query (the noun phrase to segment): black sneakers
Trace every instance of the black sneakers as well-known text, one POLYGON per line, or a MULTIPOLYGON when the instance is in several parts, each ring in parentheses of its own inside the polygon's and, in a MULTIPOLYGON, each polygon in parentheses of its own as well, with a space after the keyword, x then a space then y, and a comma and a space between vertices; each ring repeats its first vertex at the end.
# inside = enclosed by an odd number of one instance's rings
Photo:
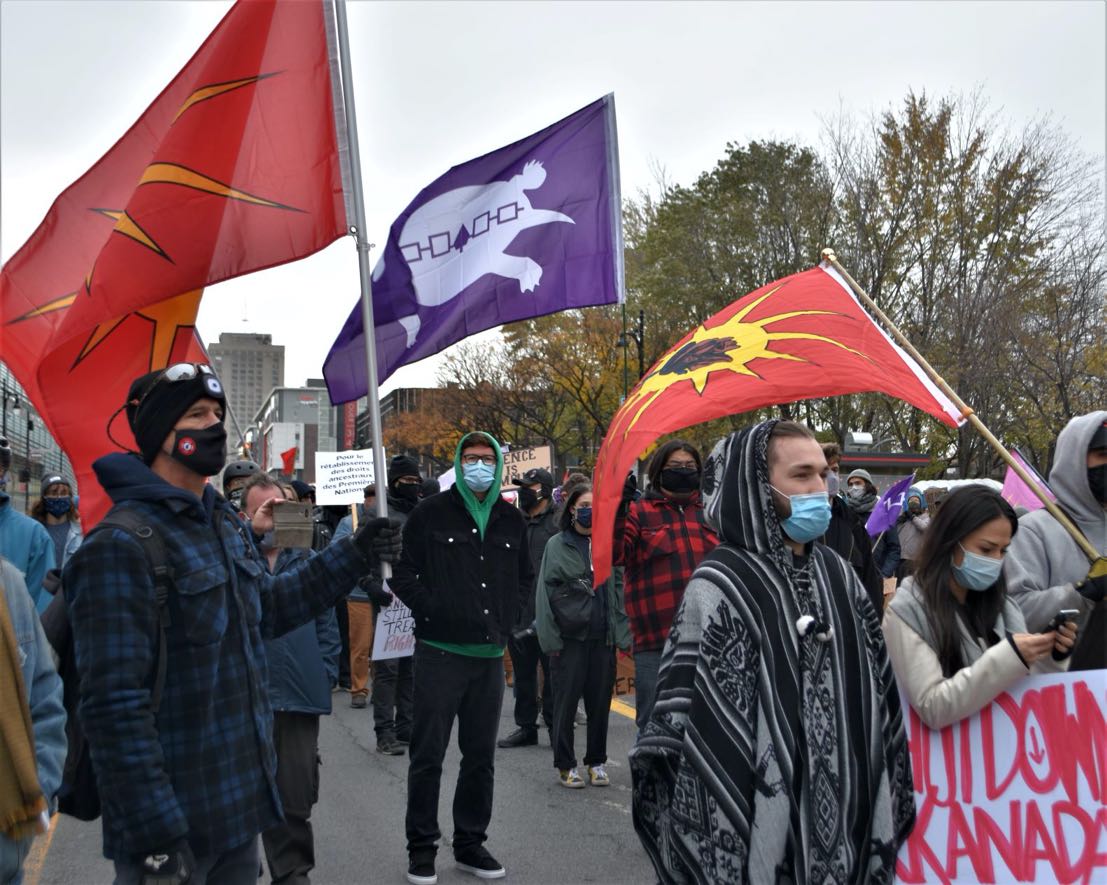
POLYGON ((510 748, 526 746, 536 746, 538 743, 538 735, 537 728, 520 728, 501 739, 497 741, 498 748, 510 748))
POLYGON ((490 853, 482 846, 455 852, 455 858, 456 866, 461 870, 483 879, 498 879, 506 876, 506 872, 502 865, 492 857, 490 853))
POLYGON ((409 856, 409 867, 406 876, 407 881, 413 885, 436 885, 438 880, 435 868, 435 852, 412 852, 409 856))
POLYGON ((405 754, 405 747, 398 742, 394 737, 388 735, 384 735, 378 738, 376 746, 377 752, 387 755, 394 756, 401 756, 405 754))

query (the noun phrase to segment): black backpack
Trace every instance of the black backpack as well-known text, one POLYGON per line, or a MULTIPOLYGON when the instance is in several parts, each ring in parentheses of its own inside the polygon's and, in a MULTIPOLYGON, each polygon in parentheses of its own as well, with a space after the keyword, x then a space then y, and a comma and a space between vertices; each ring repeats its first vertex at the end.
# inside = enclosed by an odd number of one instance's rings
MULTIPOLYGON (((80 695, 79 679, 65 600, 59 582, 53 600, 41 616, 45 633, 59 659, 58 670, 64 689, 63 702, 67 715, 66 732, 68 747, 58 799, 58 810, 80 820, 93 821, 101 815, 101 804, 88 743, 81 728, 78 713, 80 695)), ((172 581, 167 552, 162 539, 140 514, 129 508, 120 506, 115 508, 86 536, 85 542, 100 530, 116 528, 129 532, 141 545, 152 570, 159 615, 160 636, 157 661, 152 690, 152 708, 155 715, 159 709, 165 682, 167 659, 167 627, 169 623, 168 599, 172 581)))

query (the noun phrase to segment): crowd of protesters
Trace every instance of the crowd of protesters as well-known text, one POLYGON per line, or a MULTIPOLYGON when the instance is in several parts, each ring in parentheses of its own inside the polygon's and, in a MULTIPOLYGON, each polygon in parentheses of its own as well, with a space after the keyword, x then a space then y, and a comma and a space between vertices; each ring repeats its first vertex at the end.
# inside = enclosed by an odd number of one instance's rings
MULTIPOLYGON (((880 492, 864 468, 840 477, 842 451, 795 422, 770 420, 726 436, 706 458, 685 440, 663 441, 647 464, 645 488, 628 475, 616 517, 611 575, 597 583, 592 568, 593 487, 584 474, 557 485, 550 470, 531 469, 506 488, 501 444, 478 430, 461 436, 446 492, 406 453, 391 457, 384 486, 365 487, 363 504, 341 517, 316 507, 310 542, 284 543, 272 515, 285 501, 313 504, 312 487, 268 475, 253 461, 226 462, 225 394, 209 366, 184 363, 136 379, 122 408, 139 450, 103 456, 93 467, 114 508, 103 522, 83 533, 74 485, 62 475, 45 476, 30 518, 13 511, 5 490, 11 451, 0 443, 0 882, 19 882, 26 852, 55 809, 103 818, 103 848, 120 883, 255 883, 263 854, 272 882, 307 882, 315 863, 311 811, 319 796, 318 727, 344 684, 353 709, 371 707, 378 753, 407 757, 407 882, 434 885, 441 833, 438 817, 443 761, 456 722, 461 754, 449 842, 457 868, 485 880, 508 874, 486 845, 492 827, 496 750, 535 747, 545 728, 558 784, 571 789, 608 786, 608 726, 619 651, 634 655, 637 739, 629 750, 635 828, 661 882, 893 881, 895 856, 914 825, 914 799, 900 691, 932 729, 969 717, 1029 673, 1107 667, 1107 576, 1094 576, 1073 537, 1044 509, 1020 516, 986 485, 963 485, 936 505, 912 487, 895 525, 871 539, 864 527, 880 492), (398 600, 410 608, 416 646, 409 657, 372 660, 372 637, 384 611, 398 600), (513 730, 500 737, 506 651, 511 658, 513 730), (575 733, 583 700, 585 740, 580 766, 575 733), (386 495, 389 519, 375 517, 377 494, 386 495)), ((1107 410, 1075 418, 1059 436, 1049 481, 1059 505, 1099 550, 1107 549, 1107 410)))

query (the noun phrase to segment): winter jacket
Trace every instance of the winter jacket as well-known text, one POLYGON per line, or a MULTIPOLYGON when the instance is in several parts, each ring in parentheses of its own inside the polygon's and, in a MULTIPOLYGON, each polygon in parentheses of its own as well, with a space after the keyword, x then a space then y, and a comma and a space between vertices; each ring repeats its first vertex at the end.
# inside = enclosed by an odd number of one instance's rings
POLYGON ((52 599, 51 595, 43 591, 43 581, 48 571, 56 567, 54 546, 44 526, 36 520, 14 510, 7 494, 0 491, 0 554, 19 569, 24 578, 27 589, 35 603, 37 612, 41 614, 52 599))
POLYGON ((820 540, 850 564, 866 589, 876 612, 883 612, 883 582, 873 557, 872 543, 862 520, 857 517, 840 496, 831 496, 831 520, 826 533, 820 540))
POLYGON ((391 590, 414 612, 416 639, 453 643, 505 645, 523 604, 523 594, 533 587, 533 570, 526 541, 526 522, 517 508, 498 497, 493 504, 483 539, 456 486, 440 494, 422 500, 410 514, 403 528, 403 552, 390 583, 391 590))
POLYGON ((925 605, 914 584, 914 578, 908 577, 901 584, 886 613, 882 625, 890 659, 899 685, 922 720, 932 729, 939 729, 974 714, 1030 672, 1056 672, 1065 668, 1065 663, 1055 663, 1049 655, 1028 669, 1009 637, 1014 634, 1028 632, 1020 607, 1008 596, 993 628, 996 641, 990 644, 971 634, 964 620, 958 619, 962 659, 969 662, 949 678, 944 677, 927 619, 925 605))
MULTIPOLYGON (((536 575, 540 568, 545 550, 550 539, 559 534, 558 511, 551 502, 547 509, 533 517, 524 514, 527 526, 527 543, 533 569, 536 575)), ((528 591, 521 609, 517 627, 527 627, 535 622, 535 596, 533 591, 528 591)))
MULTIPOLYGON (((331 713, 331 691, 338 679, 338 663, 341 647, 336 615, 332 607, 308 622, 279 637, 265 640, 265 649, 269 671, 269 700, 274 711, 325 714, 331 713)), ((302 549, 285 549, 280 552, 272 570, 274 575, 283 574, 294 569, 311 556, 311 551, 302 549)))
POLYGON ((905 513, 898 518, 897 523, 898 537, 901 549, 901 559, 913 562, 917 558, 926 531, 930 524, 930 517, 925 511, 917 515, 905 513))
POLYGON ((693 571, 718 544, 718 536, 705 524, 702 500, 698 492, 688 501, 678 502, 651 488, 642 498, 631 503, 616 519, 613 548, 615 565, 625 567, 625 605, 636 652, 658 650, 664 645, 675 613, 693 571))
MULTIPOLYGON (((1004 569, 1009 592, 1023 610, 1030 632, 1042 631, 1059 609, 1078 609, 1081 613, 1077 628, 1083 631, 1094 604, 1074 589, 1074 585, 1083 580, 1089 571, 1089 560, 1070 535, 1045 509, 1023 515, 1005 560, 1004 569)), ((1053 467, 1049 475, 1049 484, 1060 506, 1102 555, 1107 555, 1107 509, 1092 496, 1087 477, 1087 450, 1093 434, 1107 417, 1107 411, 1098 411, 1073 419, 1058 436, 1053 467)))
MULTIPOLYGON (((32 723, 38 782, 46 801, 51 803, 60 786, 67 749, 65 729, 66 716, 63 704, 63 684, 55 669, 50 648, 19 568, 4 559, 0 559, 0 582, 22 661, 22 675, 32 723)), ((26 847, 0 834, 0 881, 6 882, 17 873, 26 847)))
MULTIPOLYGON (((585 638, 578 636, 563 636, 554 616, 550 601, 552 592, 558 587, 583 579, 590 583, 592 572, 579 551, 566 537, 564 532, 560 532, 547 543, 536 582, 535 619, 538 640, 543 652, 549 654, 561 651, 566 638, 575 639, 585 638)), ((603 593, 606 597, 607 629, 606 644, 630 650, 630 632, 627 618, 623 605, 623 577, 621 568, 614 568, 602 587, 592 588, 595 594, 603 593)))
POLYGON ((901 561, 901 548, 898 532, 894 525, 880 534, 872 543, 874 565, 882 579, 894 576, 901 561))
POLYGON ((140 514, 164 542, 170 566, 166 677, 157 715, 150 706, 159 639, 158 609, 149 562, 144 549, 130 533, 114 527, 90 534, 66 567, 63 581, 81 683, 80 720, 87 738, 103 804, 104 855, 122 859, 145 855, 186 837, 196 856, 217 855, 240 845, 281 820, 268 687, 268 669, 263 639, 282 635, 331 608, 369 566, 351 540, 333 546, 277 576, 270 575, 245 526, 227 502, 206 485, 201 497, 163 481, 135 456, 113 453, 93 463, 98 479, 115 504, 140 514))

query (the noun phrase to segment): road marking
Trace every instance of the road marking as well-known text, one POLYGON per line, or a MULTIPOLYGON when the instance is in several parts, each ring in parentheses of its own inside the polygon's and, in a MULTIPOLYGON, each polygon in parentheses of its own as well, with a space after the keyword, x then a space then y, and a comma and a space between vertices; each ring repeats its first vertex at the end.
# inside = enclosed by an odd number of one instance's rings
POLYGON ((636 716, 635 708, 614 697, 611 703, 611 709, 616 712, 625 717, 634 720, 636 716))
POLYGON ((50 826, 44 838, 35 840, 24 864, 24 879, 25 885, 37 885, 41 876, 46 857, 56 830, 59 814, 54 814, 51 819, 50 826))

